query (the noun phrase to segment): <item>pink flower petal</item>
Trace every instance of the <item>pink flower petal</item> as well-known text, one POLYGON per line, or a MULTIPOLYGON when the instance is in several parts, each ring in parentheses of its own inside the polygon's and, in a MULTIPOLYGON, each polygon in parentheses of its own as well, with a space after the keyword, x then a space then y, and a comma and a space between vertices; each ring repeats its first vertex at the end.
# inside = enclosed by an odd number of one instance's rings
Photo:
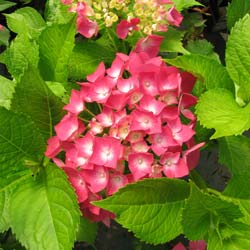
POLYGON ((57 136, 61 141, 65 141, 69 139, 72 135, 78 131, 78 125, 79 127, 77 116, 69 114, 68 114, 63 117, 63 118, 55 127, 55 129, 57 136))
POLYGON ((87 200, 89 191, 83 178, 80 173, 76 170, 72 168, 64 167, 63 169, 67 175, 69 179, 69 180, 76 192, 78 199, 79 202, 83 202, 83 201, 87 200))
POLYGON ((108 172, 106 168, 102 166, 99 166, 95 165, 93 169, 94 170, 82 170, 81 174, 84 178, 84 180, 88 183, 90 190, 94 193, 100 192, 101 190, 105 189, 108 183, 109 177, 109 176, 108 172))
POLYGON ((154 159, 152 154, 150 153, 130 153, 128 157, 128 165, 131 172, 135 180, 138 180, 147 175, 151 173, 151 167, 154 159))
POLYGON ((100 165, 108 167, 115 169, 117 165, 117 162, 120 156, 120 153, 122 149, 120 141, 118 139, 108 136, 104 137, 96 137, 94 141, 93 153, 90 160, 93 164, 100 165))
POLYGON ((89 19, 84 16, 78 16, 77 19, 77 31, 82 35, 87 38, 90 38, 98 33, 98 26, 96 22, 89 19))

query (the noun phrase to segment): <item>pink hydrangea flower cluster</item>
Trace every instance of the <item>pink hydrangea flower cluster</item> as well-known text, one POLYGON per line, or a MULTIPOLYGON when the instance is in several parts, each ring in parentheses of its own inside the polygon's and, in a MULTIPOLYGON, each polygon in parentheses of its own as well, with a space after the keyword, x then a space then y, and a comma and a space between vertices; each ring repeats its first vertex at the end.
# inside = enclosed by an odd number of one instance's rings
POLYGON ((87 38, 90 38, 94 36, 98 33, 98 27, 100 23, 102 26, 111 27, 114 23, 118 23, 116 29, 117 34, 120 39, 124 39, 133 31, 137 31, 139 30, 146 34, 152 34, 152 32, 163 32, 167 31, 169 25, 180 26, 183 19, 182 15, 178 12, 173 4, 170 0, 149 0, 145 1, 137 0, 109 0, 111 1, 103 0, 88 1, 76 0, 61 0, 62 4, 70 6, 69 11, 77 13, 77 29, 80 34, 87 38))
POLYGON ((102 198, 111 195, 126 184, 146 178, 164 177, 173 178, 178 178, 188 175, 190 170, 196 166, 199 158, 199 150, 204 144, 195 144, 193 136, 196 119, 190 108, 196 104, 197 98, 190 93, 196 80, 190 73, 181 72, 176 68, 165 64, 161 57, 157 56, 162 37, 153 35, 140 40, 133 51, 128 56, 118 52, 110 68, 106 68, 102 61, 94 73, 87 76, 87 82, 80 82, 80 90, 72 90, 69 103, 63 108, 68 112, 55 127, 56 135, 48 140, 48 145, 45 155, 50 158, 60 167, 64 170, 76 192, 81 209, 84 215, 94 221, 103 221, 107 223, 113 215, 91 204, 91 202, 102 198), (91 110, 90 105, 98 107, 99 111, 94 114, 91 110), (85 114, 93 115, 91 119, 87 120, 85 114))

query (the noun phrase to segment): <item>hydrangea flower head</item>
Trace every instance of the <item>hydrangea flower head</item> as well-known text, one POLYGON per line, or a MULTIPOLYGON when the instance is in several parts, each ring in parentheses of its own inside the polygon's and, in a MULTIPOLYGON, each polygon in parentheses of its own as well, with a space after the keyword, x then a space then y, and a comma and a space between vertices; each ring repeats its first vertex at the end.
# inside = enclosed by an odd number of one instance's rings
POLYGON ((55 127, 56 135, 48 140, 48 145, 45 155, 50 158, 60 167, 64 170, 76 192, 80 206, 85 216, 95 221, 103 220, 106 224, 113 215, 92 205, 90 202, 111 195, 126 184, 146 178, 180 178, 189 174, 189 170, 194 168, 198 162, 199 156, 199 150, 204 144, 196 144, 193 137, 195 133, 194 128, 196 120, 190 108, 196 104, 197 98, 190 93, 194 84, 193 77, 185 75, 177 69, 166 65, 160 56, 156 55, 160 45, 160 37, 149 37, 145 39, 152 39, 150 51, 143 46, 140 40, 135 49, 128 55, 118 53, 110 68, 106 68, 102 61, 96 71, 87 77, 87 82, 79 83, 80 91, 73 90, 68 104, 63 108, 68 112, 55 127), (85 118, 91 116, 90 120, 85 118))

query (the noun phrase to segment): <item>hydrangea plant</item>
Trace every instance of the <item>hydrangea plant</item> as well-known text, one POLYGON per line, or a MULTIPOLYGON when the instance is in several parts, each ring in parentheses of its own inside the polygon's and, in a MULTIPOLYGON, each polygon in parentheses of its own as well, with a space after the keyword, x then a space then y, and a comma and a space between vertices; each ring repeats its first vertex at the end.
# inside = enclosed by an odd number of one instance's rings
MULTIPOLYGON (((0 56, 1 63, 6 65, 8 73, 0 77, 0 233, 10 229, 17 239, 27 250, 71 250, 74 242, 82 239, 93 244, 98 222, 109 226, 111 220, 115 220, 142 241, 156 245, 170 242, 173 250, 249 249, 249 161, 250 140, 244 132, 250 128, 249 117, 249 56, 248 49, 250 16, 249 12, 250 6, 243 0, 233 0, 228 7, 228 28, 230 32, 226 47, 226 66, 222 64, 208 42, 198 36, 195 41, 186 40, 194 36, 185 25, 185 19, 192 15, 186 9, 201 5, 195 0, 105 1, 73 1, 47 0, 43 18, 34 8, 24 7, 5 15, 7 25, 0 30, 5 33, 5 40, 1 38, 4 50, 0 56), (222 192, 211 187, 196 169, 201 150, 208 150, 218 150, 219 162, 228 168, 231 178, 222 192), (8 43, 8 28, 14 38, 8 43)), ((14 6, 13 2, 1 1, 2 10, 14 6)))

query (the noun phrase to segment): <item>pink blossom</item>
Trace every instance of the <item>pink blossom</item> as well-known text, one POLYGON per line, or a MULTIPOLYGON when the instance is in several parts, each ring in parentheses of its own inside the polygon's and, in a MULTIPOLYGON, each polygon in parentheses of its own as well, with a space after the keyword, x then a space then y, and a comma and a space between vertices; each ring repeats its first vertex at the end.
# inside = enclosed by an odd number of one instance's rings
POLYGON ((73 0, 61 0, 61 3, 65 5, 69 5, 73 3, 73 0))
POLYGON ((160 162, 163 166, 163 171, 166 176, 170 178, 179 178, 188 175, 189 171, 187 166, 184 160, 180 158, 180 153, 178 152, 174 153, 170 152, 167 152, 161 156, 160 162))
POLYGON ((77 19, 77 31, 82 35, 87 38, 90 38, 96 35, 97 35, 98 31, 98 26, 96 22, 91 20, 84 16, 78 16, 77 19))
POLYGON ((196 241, 190 241, 189 245, 189 249, 192 250, 206 250, 206 246, 207 246, 206 242, 203 240, 200 240, 196 241))
POLYGON ((96 193, 106 188, 108 183, 109 177, 108 171, 105 167, 101 166, 95 165, 93 169, 89 170, 82 170, 81 174, 82 174, 85 180, 88 184, 90 189, 93 193, 96 193))
POLYGON ((139 29, 137 25, 139 24, 140 20, 139 18, 133 18, 129 21, 125 20, 123 20, 117 25, 116 30, 117 34, 120 39, 125 39, 129 33, 130 32, 134 31, 132 30, 137 30, 139 29))
POLYGON ((64 109, 74 114, 79 114, 82 110, 83 112, 84 106, 84 105, 83 101, 81 97, 81 93, 80 92, 76 90, 72 90, 69 105, 68 103, 65 107, 64 105, 64 109))
POLYGON ((83 201, 87 200, 88 196, 88 192, 89 192, 84 179, 78 171, 74 169, 66 167, 63 168, 63 169, 67 175, 69 179, 70 182, 74 188, 76 192, 78 199, 79 202, 83 202, 83 201))
POLYGON ((100 165, 115 169, 118 160, 122 149, 120 142, 118 139, 108 136, 104 137, 95 137, 93 149, 93 153, 91 157, 90 162, 94 164, 100 165))
MULTIPOLYGON (((48 140, 48 145, 45 155, 53 160, 56 165, 64 170, 77 194, 81 209, 84 215, 93 221, 102 221, 108 225, 114 215, 102 209, 95 207, 91 202, 112 194, 125 185, 144 178, 158 178, 162 177, 175 178, 180 178, 189 174, 189 170, 194 168, 198 163, 200 149, 205 143, 196 144, 193 137, 195 133, 194 129, 196 120, 190 108, 196 104, 197 98, 190 94, 195 81, 192 75, 181 73, 174 67, 166 66, 161 57, 157 56, 162 38, 158 36, 149 36, 144 40, 140 40, 135 49, 129 56, 118 52, 110 68, 106 69, 104 63, 100 63, 95 72, 87 76, 87 81, 78 83, 81 89, 72 91, 69 102, 64 108, 68 112, 55 127, 56 135, 48 140), (188 122, 183 123, 182 117, 188 118, 188 122)), ((79 9, 78 12, 85 11, 79 9)))
POLYGON ((55 157, 61 150, 62 148, 61 149, 61 144, 59 138, 56 136, 54 136, 48 139, 48 146, 45 153, 45 156, 51 158, 55 157))
POLYGON ((151 58, 156 56, 157 55, 159 51, 159 47, 163 39, 163 37, 162 36, 154 35, 150 35, 145 38, 140 39, 137 43, 134 51, 138 53, 141 52, 146 52, 151 58))
POLYGON ((167 21, 172 25, 179 27, 183 19, 183 16, 178 12, 174 6, 170 8, 167 13, 167 21))
POLYGON ((153 161, 153 155, 149 153, 144 153, 142 152, 140 153, 136 152, 138 153, 133 153, 129 154, 128 158, 129 168, 135 180, 138 180, 147 175, 151 173, 151 168, 153 161))
POLYGON ((186 250, 186 248, 180 241, 177 245, 176 244, 172 250, 186 250))
POLYGON ((67 140, 71 137, 78 131, 79 123, 77 116, 69 114, 66 114, 63 119, 55 126, 55 130, 58 138, 62 141, 66 141, 67 140))

